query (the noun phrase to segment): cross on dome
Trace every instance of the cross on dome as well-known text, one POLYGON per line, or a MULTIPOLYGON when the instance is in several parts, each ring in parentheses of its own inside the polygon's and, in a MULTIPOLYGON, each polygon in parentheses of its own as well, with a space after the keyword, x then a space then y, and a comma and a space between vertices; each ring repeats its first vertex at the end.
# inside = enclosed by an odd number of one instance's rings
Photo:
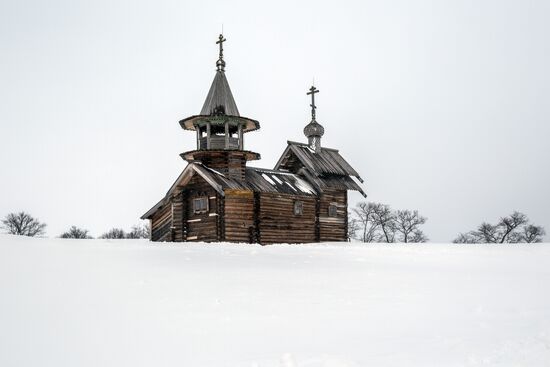
POLYGON ((306 93, 308 94, 306 95, 311 95, 312 102, 310 105, 312 109, 311 113, 312 115, 312 121, 315 121, 316 119, 316 114, 315 97, 314 97, 316 93, 319 93, 319 91, 315 86, 311 86, 310 91, 306 93))
POLYGON ((217 62, 216 61, 217 70, 220 71, 224 71, 225 69, 225 62, 223 59, 223 42, 227 41, 226 40, 223 35, 224 34, 220 34, 217 42, 215 43, 218 44, 219 44, 219 58, 217 62))

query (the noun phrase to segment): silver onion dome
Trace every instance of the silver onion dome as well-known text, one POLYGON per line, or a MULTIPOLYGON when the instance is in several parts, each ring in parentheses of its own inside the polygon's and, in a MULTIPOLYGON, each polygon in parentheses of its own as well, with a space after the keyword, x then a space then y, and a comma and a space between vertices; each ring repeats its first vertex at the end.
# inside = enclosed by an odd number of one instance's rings
POLYGON ((322 137, 324 134, 324 129, 322 125, 321 125, 315 121, 311 121, 310 123, 305 126, 303 131, 306 137, 311 137, 315 136, 322 137))

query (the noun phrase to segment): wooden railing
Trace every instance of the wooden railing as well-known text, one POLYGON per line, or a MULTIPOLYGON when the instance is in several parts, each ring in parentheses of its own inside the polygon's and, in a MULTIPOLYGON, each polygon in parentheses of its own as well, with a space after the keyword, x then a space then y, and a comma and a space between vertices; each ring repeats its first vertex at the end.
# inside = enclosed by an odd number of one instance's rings
MULTIPOLYGON (((239 149, 239 139, 236 137, 229 137, 227 140, 228 145, 226 148, 226 138, 227 137, 223 136, 214 135, 210 137, 210 150, 236 149, 239 149)), ((200 140, 200 149, 204 150, 208 149, 207 141, 207 137, 202 137, 200 140)))

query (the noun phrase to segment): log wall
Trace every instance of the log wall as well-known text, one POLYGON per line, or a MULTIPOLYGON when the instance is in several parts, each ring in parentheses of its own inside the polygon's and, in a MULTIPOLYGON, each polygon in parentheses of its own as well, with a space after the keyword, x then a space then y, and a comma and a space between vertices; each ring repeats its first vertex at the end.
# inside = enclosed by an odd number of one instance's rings
POLYGON ((172 212, 170 204, 167 204, 155 213, 155 214, 151 219, 151 241, 171 241, 172 212))
POLYGON ((242 190, 225 190, 224 208, 225 212, 224 219, 225 241, 249 243, 255 242, 254 211, 254 194, 252 191, 242 190))
POLYGON ((315 242, 316 204, 316 199, 312 196, 304 196, 285 194, 265 193, 261 193, 257 195, 256 204, 258 212, 257 222, 259 239, 260 244, 281 243, 300 243, 315 242), (296 200, 303 201, 303 215, 294 215, 294 203, 296 200))
POLYGON ((327 191, 322 194, 319 200, 319 240, 322 242, 337 241, 347 241, 347 191, 327 191), (333 203, 337 205, 337 217, 330 217, 328 213, 330 203, 333 203))
POLYGON ((245 176, 246 160, 244 155, 240 152, 224 151, 218 151, 213 153, 212 151, 210 155, 200 158, 203 164, 208 167, 216 170, 233 179, 240 180, 244 180, 245 176))
POLYGON ((195 175, 185 187, 184 194, 186 198, 185 203, 181 208, 184 209, 182 219, 186 217, 186 234, 185 232, 186 241, 194 241, 213 242, 222 240, 218 228, 218 196, 215 190, 205 181, 199 175, 195 175), (193 199, 200 197, 204 196, 208 197, 209 205, 209 210, 205 213, 195 214, 193 211, 193 199))
POLYGON ((222 241, 269 244, 274 243, 306 243, 310 242, 347 241, 347 191, 327 191, 319 197, 274 193, 262 193, 245 190, 226 190, 223 196, 218 193, 205 181, 199 175, 195 175, 187 185, 151 218, 151 241, 193 241, 216 242, 222 241), (193 209, 193 198, 208 196, 209 206, 207 213, 194 214, 193 209), (294 215, 294 203, 298 200, 303 202, 303 215, 294 215), (329 217, 329 206, 333 202, 337 207, 337 217, 329 217))

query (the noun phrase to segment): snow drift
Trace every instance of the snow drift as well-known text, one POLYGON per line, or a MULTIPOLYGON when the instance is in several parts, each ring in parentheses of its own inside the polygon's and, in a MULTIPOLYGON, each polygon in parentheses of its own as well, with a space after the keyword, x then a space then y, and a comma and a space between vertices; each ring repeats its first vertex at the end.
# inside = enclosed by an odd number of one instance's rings
POLYGON ((298 245, 165 244, 136 240, 83 240, 37 239, 1 235, 0 240, 0 366, 255 366, 259 367, 372 366, 550 366, 550 248, 548 244, 524 245, 457 245, 443 244, 397 245, 328 244, 298 245))

